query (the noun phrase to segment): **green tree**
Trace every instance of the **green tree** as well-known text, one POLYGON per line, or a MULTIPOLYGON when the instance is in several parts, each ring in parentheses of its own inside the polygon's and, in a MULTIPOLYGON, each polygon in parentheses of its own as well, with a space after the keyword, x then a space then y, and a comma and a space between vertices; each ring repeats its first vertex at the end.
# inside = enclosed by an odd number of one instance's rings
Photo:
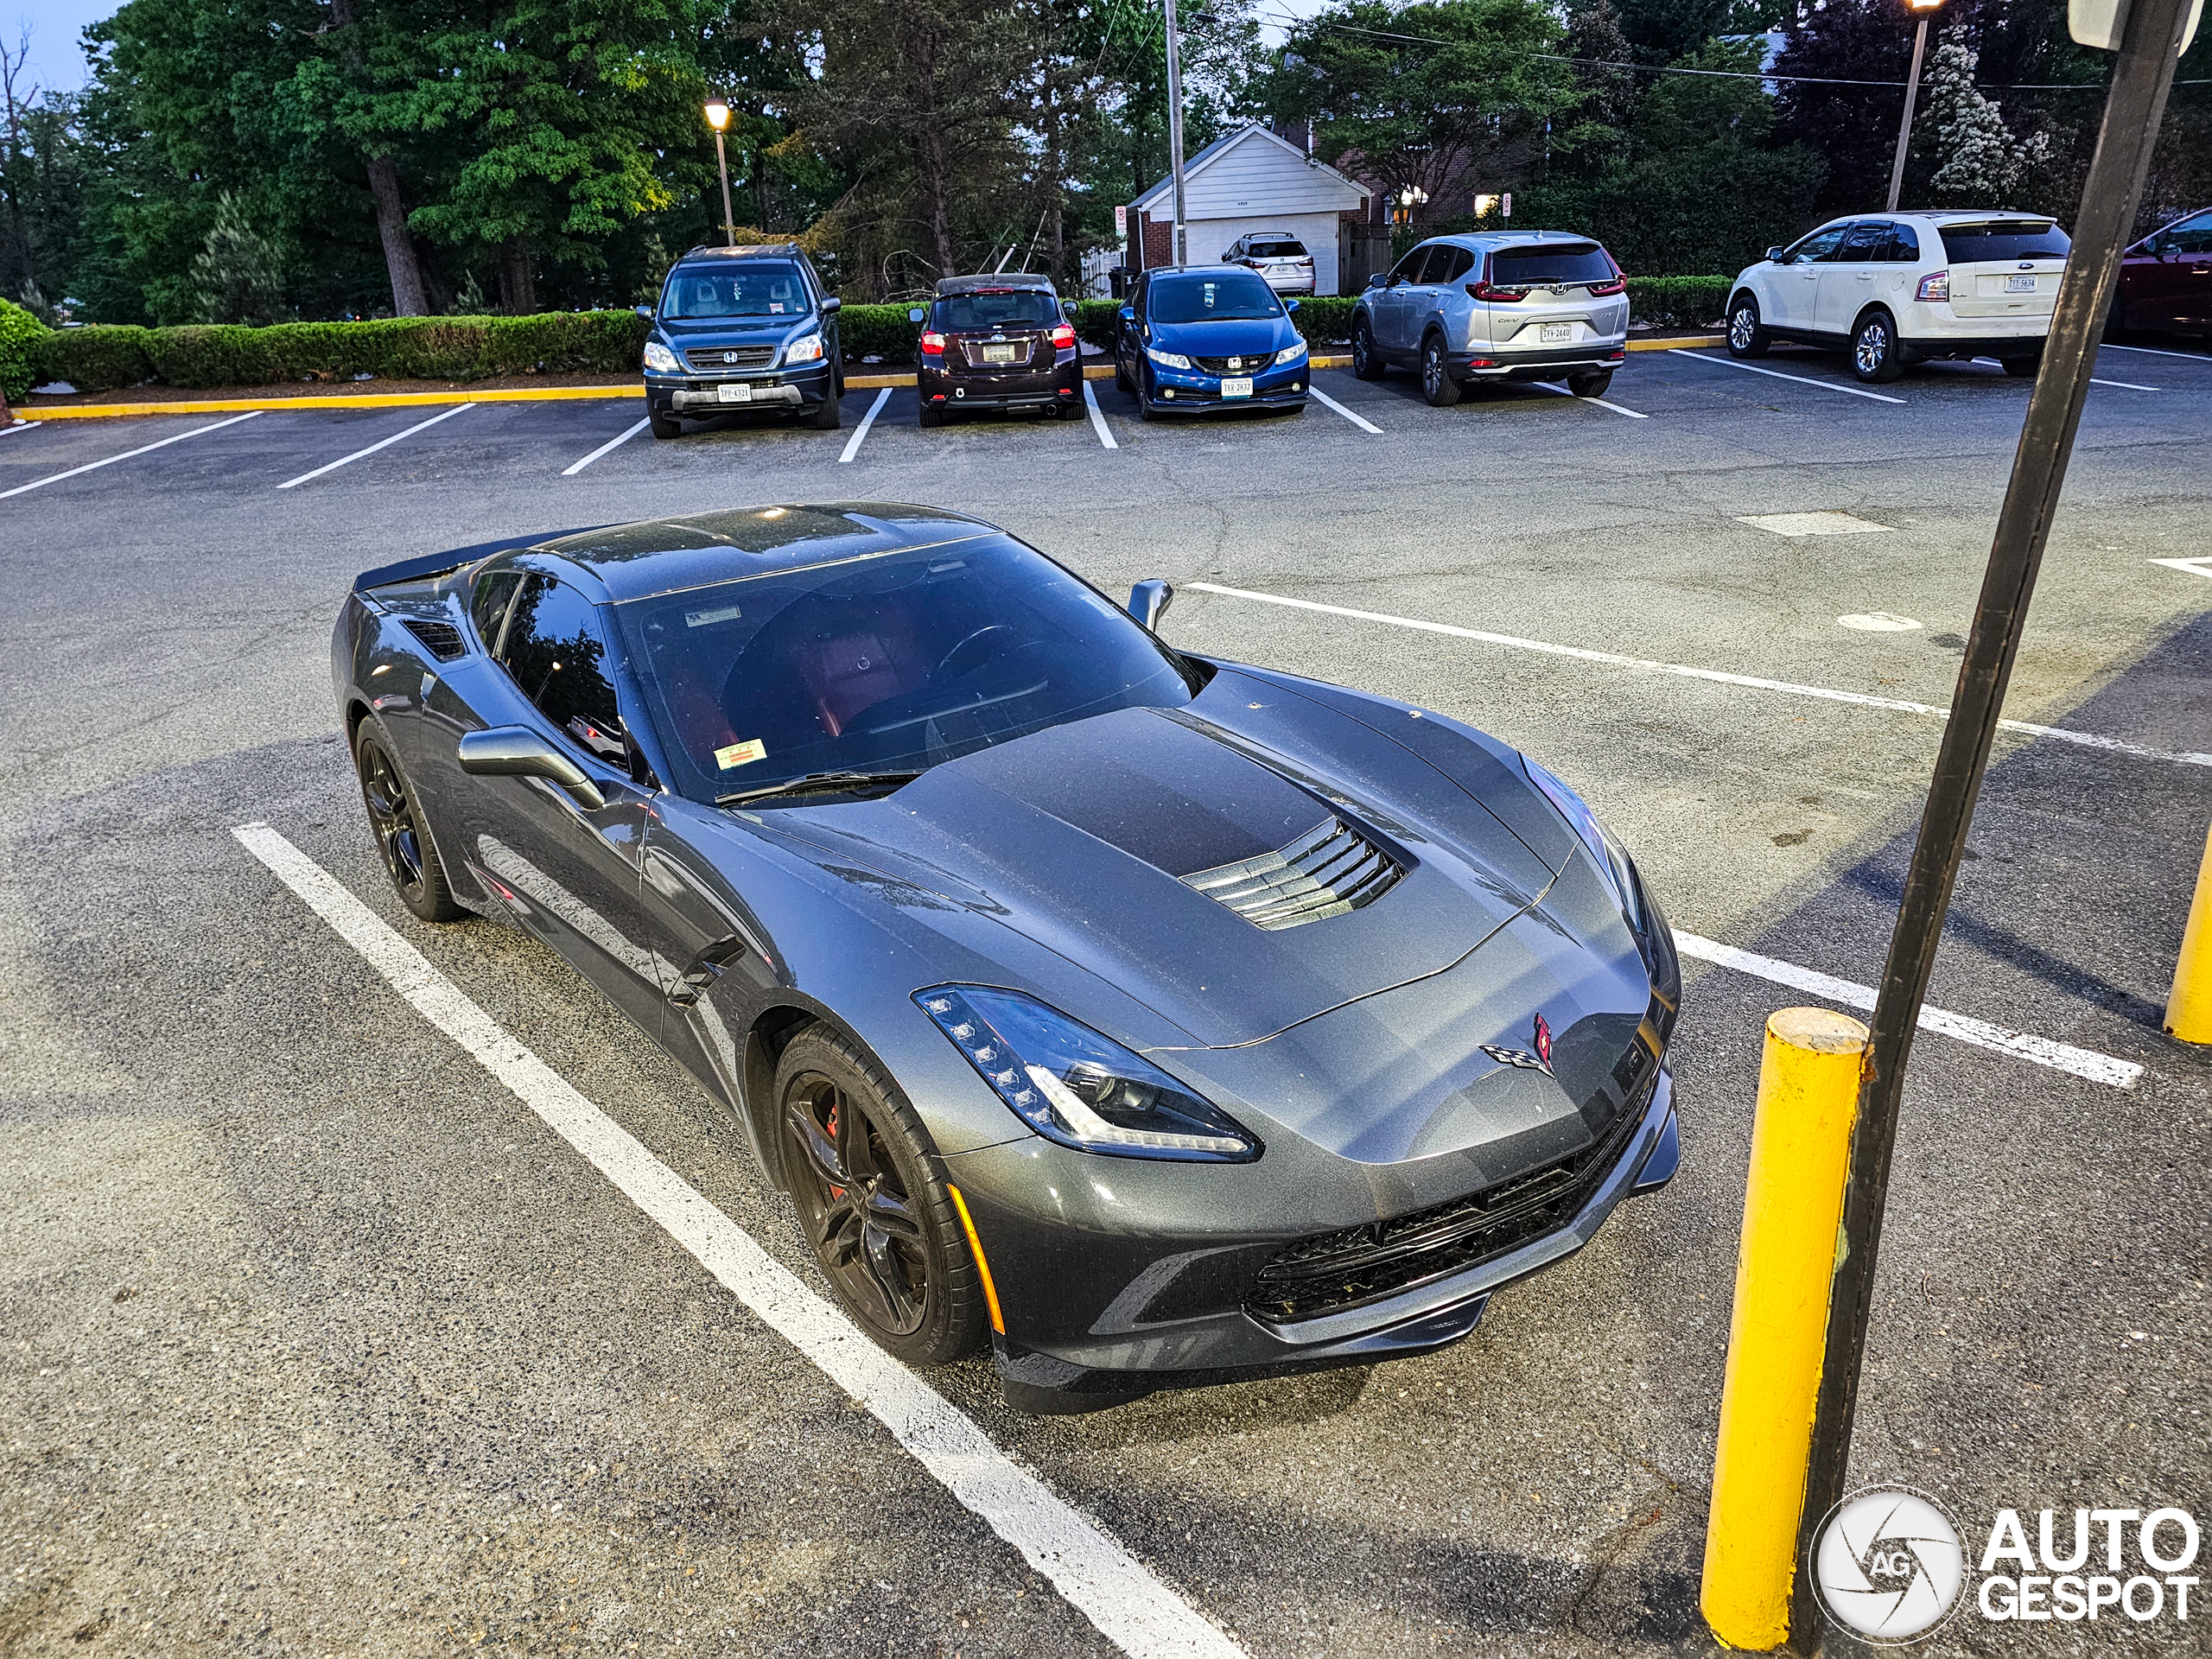
POLYGON ((284 261, 279 245, 256 231, 238 196, 226 190, 219 194, 215 215, 200 252, 192 262, 191 273, 197 291, 200 319, 207 322, 264 325, 283 320, 283 271, 284 261))

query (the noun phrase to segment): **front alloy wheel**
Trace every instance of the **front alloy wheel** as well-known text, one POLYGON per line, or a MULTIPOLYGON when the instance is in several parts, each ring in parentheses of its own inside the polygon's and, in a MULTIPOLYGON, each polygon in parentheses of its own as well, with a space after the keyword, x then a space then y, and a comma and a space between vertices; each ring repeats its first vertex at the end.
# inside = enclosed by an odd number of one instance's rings
POLYGON ((1874 312, 1861 320, 1853 337, 1851 362, 1854 377, 1867 383, 1888 383, 1902 376, 1903 367, 1897 351, 1893 324, 1886 313, 1874 312))
POLYGON ((1363 317, 1356 320, 1352 331, 1351 346, 1352 369, 1357 378, 1371 381, 1382 378, 1385 366, 1377 353, 1370 323, 1363 317))

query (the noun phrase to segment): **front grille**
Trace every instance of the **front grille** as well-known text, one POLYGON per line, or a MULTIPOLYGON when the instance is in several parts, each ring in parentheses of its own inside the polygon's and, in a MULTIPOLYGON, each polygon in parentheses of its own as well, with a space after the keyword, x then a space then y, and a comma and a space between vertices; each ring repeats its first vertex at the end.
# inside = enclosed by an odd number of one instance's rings
POLYGON ((1276 931, 1344 914, 1374 901, 1397 882, 1403 873, 1394 859, 1333 817, 1280 850, 1185 876, 1182 880, 1265 930, 1276 931))
POLYGON ((1192 359, 1198 370, 1215 374, 1250 374, 1266 367, 1272 359, 1272 353, 1228 357, 1199 357, 1192 359))
POLYGON ((438 620, 408 619, 403 624, 435 659, 442 662, 454 660, 465 654, 466 646, 459 629, 451 623, 438 620))
MULTIPOLYGON (((1280 1321, 1308 1319, 1377 1301, 1491 1260, 1569 1224, 1613 1169, 1648 1108, 1658 1067, 1653 1061, 1639 1090, 1625 1101, 1603 1137, 1581 1151, 1486 1191, 1417 1212, 1300 1241, 1269 1260, 1248 1287, 1244 1306, 1256 1317, 1280 1321)), ((1634 1046, 1636 1054, 1651 1058, 1640 1041, 1634 1046)))
POLYGON ((683 354, 686 367, 695 372, 712 372, 766 368, 773 363, 779 348, 773 346, 747 346, 736 347, 705 347, 686 350, 683 354))

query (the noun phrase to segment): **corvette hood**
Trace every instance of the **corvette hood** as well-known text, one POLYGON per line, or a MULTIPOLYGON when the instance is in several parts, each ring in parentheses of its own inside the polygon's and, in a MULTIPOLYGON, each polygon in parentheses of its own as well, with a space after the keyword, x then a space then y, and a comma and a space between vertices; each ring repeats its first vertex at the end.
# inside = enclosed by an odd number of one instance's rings
POLYGON ((1405 804, 1349 777, 1326 778, 1190 716, 1139 708, 1058 727, 937 766, 893 795, 874 802, 773 812, 775 828, 995 912, 1009 925, 1124 989, 1208 1047, 1255 1042, 1333 1008, 1444 971, 1530 906, 1549 874, 1502 824, 1400 750, 1410 768, 1456 798, 1464 822, 1449 839, 1427 834, 1405 804), (1373 902, 1304 925, 1265 928, 1187 879, 1276 852, 1329 829, 1332 822, 1366 841, 1402 872, 1373 902))

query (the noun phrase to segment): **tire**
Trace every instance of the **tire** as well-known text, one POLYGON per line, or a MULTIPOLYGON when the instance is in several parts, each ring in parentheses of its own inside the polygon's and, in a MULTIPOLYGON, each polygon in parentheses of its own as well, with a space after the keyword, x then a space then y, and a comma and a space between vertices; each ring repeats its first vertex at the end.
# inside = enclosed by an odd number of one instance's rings
POLYGON ((2002 365, 2008 376, 2034 379, 2039 372, 2043 358, 2038 354, 2032 357, 2018 357, 2001 359, 2002 365))
POLYGON ((1387 371, 1376 346, 1370 324, 1364 317, 1358 317, 1354 321, 1351 343, 1352 369, 1357 378, 1368 381, 1380 380, 1387 371))
POLYGON ((988 1326, 981 1280, 946 1186, 944 1167, 910 1103, 857 1045, 828 1023, 817 1023, 793 1038, 779 1062, 774 1096, 785 1177, 810 1246, 840 1304, 880 1346, 910 1364, 940 1364, 964 1357, 982 1345, 988 1326))
POLYGON ((1433 332, 1423 340, 1421 369, 1422 391, 1427 402, 1433 407, 1448 407, 1459 404, 1462 394, 1461 385, 1452 373, 1441 333, 1433 332))
POLYGON ((2133 332, 2124 296, 2116 289, 2112 301, 2103 336, 2104 340, 2113 342, 2124 341, 2130 338, 2133 332))
POLYGON ((824 397, 805 418, 805 424, 813 430, 837 430, 842 425, 842 408, 832 385, 832 395, 824 397))
POLYGON ((1125 394, 1134 394, 1135 387, 1117 354, 1115 365, 1115 383, 1117 390, 1125 394))
POLYGON ((683 429, 681 419, 673 416, 664 415, 657 411, 649 411, 649 422, 652 435, 657 440, 671 440, 680 436, 683 429))
POLYGON ((1600 398, 1610 387, 1613 371, 1606 370, 1599 372, 1570 376, 1566 383, 1569 391, 1577 398, 1600 398))
POLYGON ((918 425, 923 429, 933 429, 941 426, 944 418, 943 412, 925 401, 918 407, 918 425))
POLYGON ((1141 419, 1147 423, 1161 419, 1160 412, 1154 409, 1149 374, 1145 374, 1135 390, 1141 419))
POLYGON ((434 923, 451 922, 467 912, 453 898, 434 844, 422 821, 414 791, 393 754, 389 741, 377 721, 365 718, 355 735, 354 758, 365 810, 389 877, 406 908, 421 920, 434 923))
POLYGON ((1904 365, 1896 339, 1894 321, 1885 311, 1873 310, 1862 316, 1853 331, 1850 350, 1850 363, 1854 378, 1867 384, 1885 384, 1896 381, 1903 375, 1904 365))
POLYGON ((1766 354, 1772 342, 1770 334, 1762 327, 1756 297, 1743 292, 1732 302, 1726 321, 1726 348, 1732 358, 1758 358, 1766 354))

